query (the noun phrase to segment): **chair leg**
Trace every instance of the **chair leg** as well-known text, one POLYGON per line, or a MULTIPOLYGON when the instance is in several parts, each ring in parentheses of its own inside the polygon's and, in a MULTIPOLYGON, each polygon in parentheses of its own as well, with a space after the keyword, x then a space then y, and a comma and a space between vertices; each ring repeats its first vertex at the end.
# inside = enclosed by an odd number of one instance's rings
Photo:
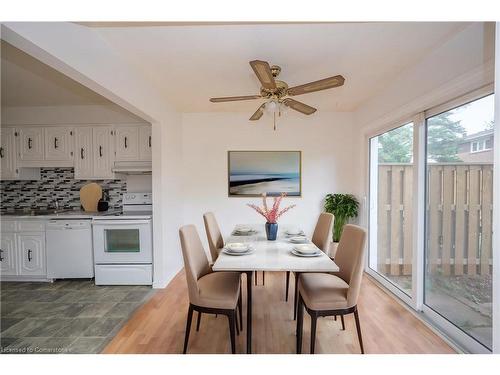
POLYGON ((301 297, 299 294, 298 309, 298 315, 296 329, 296 352, 297 354, 301 354, 302 350, 302 344, 303 322, 303 315, 304 311, 303 306, 303 302, 301 297))
POLYGON ((258 277, 257 271, 254 271, 254 283, 256 287, 257 285, 257 275, 258 277))
POLYGON ((296 320, 297 314, 298 295, 299 294, 298 289, 298 282, 300 274, 297 272, 296 271, 294 275, 295 281, 294 300, 294 320, 296 320))
POLYGON ((263 270, 262 275, 263 287, 265 284, 265 273, 263 270))
POLYGON ((235 311, 235 323, 236 331, 236 335, 239 336, 239 328, 238 315, 236 309, 235 311))
POLYGON ((243 326, 242 309, 242 299, 241 284, 240 287, 240 293, 238 303, 239 317, 240 327, 240 331, 243 331, 243 326))
POLYGON ((341 315, 342 330, 345 331, 345 328, 344 315, 341 315))
POLYGON ((334 321, 337 321, 337 315, 334 316, 334 321))
POLYGON ((235 354, 236 350, 235 349, 235 318, 236 314, 235 309, 228 314, 228 318, 230 334, 231 348, 232 354, 235 354))
POLYGON ((193 312, 193 308, 191 304, 190 303, 189 307, 186 325, 185 338, 183 352, 183 354, 186 354, 187 350, 188 342, 190 333, 191 323, 193 312))
POLYGON ((286 274, 286 290, 285 299, 286 303, 288 301, 289 287, 290 271, 287 271, 286 274))
POLYGON ((357 308, 354 310, 354 313, 356 325, 357 332, 361 350, 362 355, 363 354, 365 353, 364 350, 361 331, 358 312, 357 309, 357 308))
POLYGON ((197 322, 196 331, 199 331, 201 321, 201 317, 202 313, 200 312, 198 312, 197 322))
POLYGON ((317 316, 314 311, 312 314, 310 314, 311 318, 311 333, 310 352, 312 354, 314 354, 315 350, 316 329, 317 323, 317 316))

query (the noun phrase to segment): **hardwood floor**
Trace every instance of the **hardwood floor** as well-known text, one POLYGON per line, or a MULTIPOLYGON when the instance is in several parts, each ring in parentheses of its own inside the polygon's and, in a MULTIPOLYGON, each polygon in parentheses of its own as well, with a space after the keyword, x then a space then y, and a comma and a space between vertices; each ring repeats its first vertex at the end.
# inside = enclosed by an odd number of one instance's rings
MULTIPOLYGON (((363 282, 358 308, 366 353, 455 353, 454 350, 365 275, 363 282)), ((132 317, 105 348, 103 353, 182 353, 184 334, 188 305, 186 280, 182 271, 165 289, 159 291, 141 308, 132 317)), ((253 286, 253 353, 295 353, 295 333, 296 323, 293 319, 293 297, 290 293, 289 303, 284 301, 285 273, 266 272, 266 285, 253 286)), ((346 331, 342 331, 340 319, 322 318, 318 320, 316 353, 360 353, 353 316, 345 316, 346 331)), ((188 353, 230 353, 230 345, 227 318, 223 316, 203 315, 199 332, 196 332, 196 314, 192 325, 188 353)), ((244 353, 246 349, 246 309, 244 301, 244 330, 237 338, 237 353, 244 353)), ((308 314, 304 316, 303 353, 309 353, 310 323, 308 314)))

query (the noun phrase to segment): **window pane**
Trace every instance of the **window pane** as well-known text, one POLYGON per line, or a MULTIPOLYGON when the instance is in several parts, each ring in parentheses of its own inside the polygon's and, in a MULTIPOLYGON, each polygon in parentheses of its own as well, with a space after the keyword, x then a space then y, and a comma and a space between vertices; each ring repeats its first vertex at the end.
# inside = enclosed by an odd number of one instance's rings
POLYGON ((426 223, 425 304, 484 345, 491 349, 492 337, 492 312, 491 308, 492 296, 492 204, 493 176, 493 150, 485 150, 485 143, 493 145, 493 125, 494 111, 493 94, 436 116, 427 119, 427 154, 426 223))
POLYGON ((369 267, 374 270, 392 282, 407 294, 411 295, 412 283, 412 217, 413 161, 413 124, 411 123, 387 132, 370 140, 370 256, 369 267))

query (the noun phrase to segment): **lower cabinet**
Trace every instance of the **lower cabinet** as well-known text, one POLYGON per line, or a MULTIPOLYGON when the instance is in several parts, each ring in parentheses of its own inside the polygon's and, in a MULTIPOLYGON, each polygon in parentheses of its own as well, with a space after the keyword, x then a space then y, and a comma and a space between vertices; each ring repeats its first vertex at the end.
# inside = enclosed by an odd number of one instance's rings
POLYGON ((42 276, 46 275, 46 271, 45 238, 44 234, 17 234, 17 244, 18 266, 18 274, 24 276, 42 276))
POLYGON ((2 233, 0 241, 0 271, 2 275, 10 276, 17 274, 17 268, 16 245, 16 235, 13 233, 2 233))
MULTIPOLYGON (((46 267, 45 232, 8 232, 2 231, 0 238, 0 276, 15 277, 21 279, 37 278, 35 279, 45 278, 47 274, 46 267)), ((18 227, 21 227, 22 222, 17 222, 18 227)))

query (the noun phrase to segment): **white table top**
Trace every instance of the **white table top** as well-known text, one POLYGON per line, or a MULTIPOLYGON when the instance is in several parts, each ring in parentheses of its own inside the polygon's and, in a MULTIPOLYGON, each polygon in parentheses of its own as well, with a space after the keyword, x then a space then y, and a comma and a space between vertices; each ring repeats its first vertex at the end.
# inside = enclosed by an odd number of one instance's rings
POLYGON ((215 271, 285 271, 308 272, 336 272, 340 269, 327 255, 321 252, 321 255, 316 257, 302 257, 296 256, 291 253, 294 244, 290 243, 285 233, 287 226, 279 226, 277 241, 268 241, 266 237, 265 229, 264 225, 245 225, 255 229, 258 233, 248 236, 232 235, 226 239, 226 244, 232 242, 249 242, 254 249, 253 253, 246 255, 229 255, 221 252, 212 268, 215 271))

